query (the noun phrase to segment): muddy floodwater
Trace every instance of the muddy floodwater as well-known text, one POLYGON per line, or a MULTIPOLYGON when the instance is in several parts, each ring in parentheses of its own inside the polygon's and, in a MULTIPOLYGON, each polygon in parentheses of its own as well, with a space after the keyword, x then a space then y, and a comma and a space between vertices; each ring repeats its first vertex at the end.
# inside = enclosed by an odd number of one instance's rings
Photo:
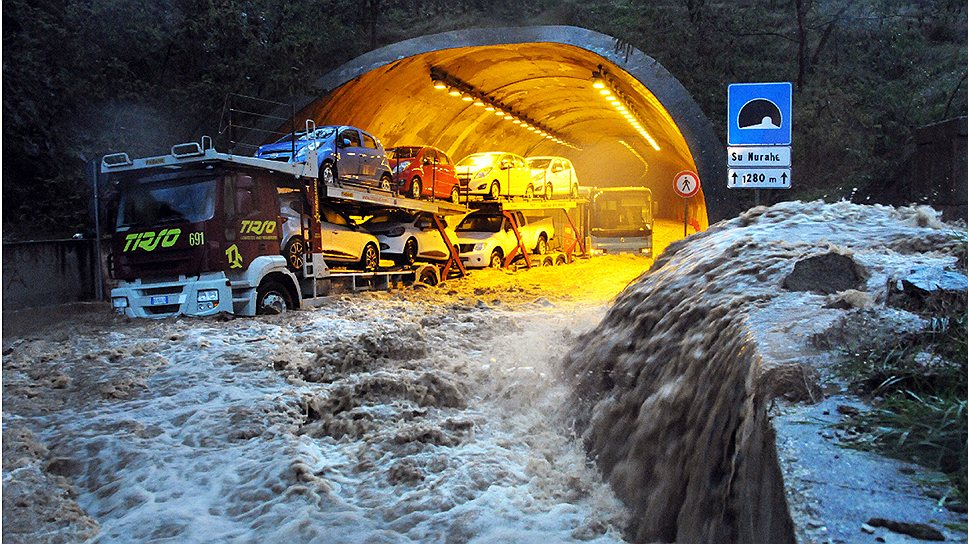
POLYGON ((602 281, 579 292, 591 269, 587 263, 514 274, 488 270, 438 288, 337 296, 320 309, 258 319, 180 319, 149 323, 84 311, 70 319, 3 337, 4 539, 10 542, 279 542, 621 542, 628 515, 577 441, 565 413, 568 390, 558 379, 560 362, 577 338, 600 322, 609 300, 651 265, 649 258, 608 257, 595 263, 602 281))

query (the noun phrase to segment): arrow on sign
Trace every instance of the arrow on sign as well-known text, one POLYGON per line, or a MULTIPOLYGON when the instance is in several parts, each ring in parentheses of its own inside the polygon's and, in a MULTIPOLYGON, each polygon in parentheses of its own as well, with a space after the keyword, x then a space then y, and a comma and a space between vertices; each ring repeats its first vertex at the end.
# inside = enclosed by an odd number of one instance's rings
MULTIPOLYGON (((785 183, 787 179, 787 174, 784 172, 781 177, 782 177, 782 181, 785 183)), ((735 173, 734 174, 735 176, 735 173)))
POLYGON ((738 176, 735 171, 732 176, 732 177, 734 184, 737 180, 738 176))

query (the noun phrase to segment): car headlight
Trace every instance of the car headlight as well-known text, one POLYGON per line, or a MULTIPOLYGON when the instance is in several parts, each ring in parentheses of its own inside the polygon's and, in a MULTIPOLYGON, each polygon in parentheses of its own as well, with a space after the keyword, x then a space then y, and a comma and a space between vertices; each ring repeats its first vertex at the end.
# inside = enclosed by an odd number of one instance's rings
POLYGON ((128 299, 125 297, 112 297, 112 306, 115 308, 126 308, 129 306, 128 299))
POLYGON ((404 227, 395 227, 388 230, 385 234, 385 236, 390 237, 398 237, 403 235, 405 231, 404 227))
POLYGON ((482 169, 475 175, 475 179, 482 178, 486 176, 492 171, 492 167, 487 167, 482 169))
POLYGON ((317 149, 320 145, 320 141, 311 141, 306 148, 308 150, 313 150, 317 149))
POLYGON ((198 291, 197 296, 197 302, 219 302, 219 291, 214 289, 207 289, 198 291))
POLYGON ((484 249, 485 245, 484 243, 478 243, 474 245, 474 251, 481 251, 484 249))
POLYGON ((477 190, 483 190, 487 188, 487 184, 485 182, 484 184, 480 184, 477 186, 477 190))
POLYGON ((402 172, 408 168, 411 163, 411 161, 404 161, 400 163, 393 169, 394 173, 398 174, 402 172))

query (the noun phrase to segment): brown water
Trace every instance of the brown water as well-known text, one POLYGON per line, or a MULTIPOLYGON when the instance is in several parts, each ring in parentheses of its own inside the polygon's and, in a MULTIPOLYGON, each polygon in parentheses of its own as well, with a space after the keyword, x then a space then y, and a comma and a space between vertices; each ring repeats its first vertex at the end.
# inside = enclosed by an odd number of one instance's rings
MULTIPOLYGON (((816 370, 795 364, 765 362, 752 338, 777 316, 767 310, 800 303, 805 308, 826 303, 825 296, 781 291, 781 283, 799 258, 831 251, 850 254, 873 270, 903 266, 910 254, 927 251, 953 251, 963 233, 942 227, 928 210, 795 202, 751 210, 740 217, 670 246, 650 273, 643 276, 620 296, 599 326, 581 338, 564 362, 564 374, 574 387, 572 411, 584 444, 618 495, 632 510, 631 532, 635 542, 721 543, 742 542, 794 543, 793 527, 787 507, 766 407, 777 396, 806 400, 816 396, 816 370)), ((873 273, 866 288, 876 292, 886 281, 884 274, 873 273)))

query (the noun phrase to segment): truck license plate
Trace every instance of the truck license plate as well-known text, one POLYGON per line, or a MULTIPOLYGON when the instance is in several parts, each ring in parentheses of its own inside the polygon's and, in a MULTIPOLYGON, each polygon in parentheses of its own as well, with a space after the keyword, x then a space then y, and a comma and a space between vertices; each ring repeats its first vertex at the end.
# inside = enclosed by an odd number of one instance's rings
POLYGON ((164 304, 168 304, 168 296, 153 296, 151 297, 150 298, 150 304, 153 305, 164 304))

